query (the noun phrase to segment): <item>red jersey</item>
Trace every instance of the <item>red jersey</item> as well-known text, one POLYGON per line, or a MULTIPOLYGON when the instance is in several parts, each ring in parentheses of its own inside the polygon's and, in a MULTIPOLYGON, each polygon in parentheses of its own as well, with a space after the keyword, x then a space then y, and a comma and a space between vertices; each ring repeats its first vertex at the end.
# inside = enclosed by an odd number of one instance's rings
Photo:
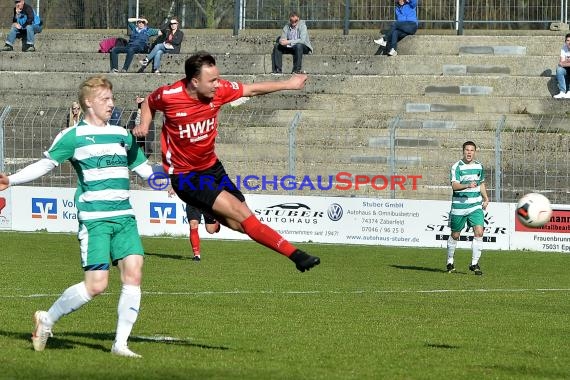
POLYGON ((161 136, 162 157, 164 169, 169 174, 187 173, 193 171, 202 171, 212 166, 218 160, 215 151, 215 139, 217 135, 218 117, 221 106, 243 96, 243 84, 239 82, 232 82, 220 79, 220 86, 216 91, 214 97, 207 102, 191 98, 186 91, 187 79, 182 79, 173 84, 160 87, 151 93, 148 98, 148 103, 152 111, 161 111, 164 115, 164 121, 161 136))

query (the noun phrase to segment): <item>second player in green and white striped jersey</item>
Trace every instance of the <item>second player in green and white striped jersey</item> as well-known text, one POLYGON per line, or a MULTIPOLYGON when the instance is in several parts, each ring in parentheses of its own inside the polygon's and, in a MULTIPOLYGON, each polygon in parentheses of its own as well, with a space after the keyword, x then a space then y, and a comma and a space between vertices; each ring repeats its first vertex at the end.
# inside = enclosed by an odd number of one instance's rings
POLYGON ((450 181, 453 192, 449 220, 449 225, 451 233, 447 241, 447 261, 446 272, 455 272, 454 255, 457 243, 460 239, 461 232, 466 226, 473 229, 472 246, 472 259, 468 269, 478 275, 483 275, 478 262, 482 253, 482 248, 485 219, 483 210, 485 210, 489 202, 485 184, 485 173, 482 164, 475 160, 476 146, 472 141, 468 141, 463 144, 463 158, 451 166, 450 181))
POLYGON ((466 215, 472 213, 474 210, 482 208, 483 199, 481 195, 481 185, 485 180, 485 173, 482 165, 479 161, 473 160, 467 163, 462 159, 457 162, 451 167, 450 178, 451 183, 456 182, 467 187, 460 189, 453 188, 453 192, 451 210, 451 215, 466 215))

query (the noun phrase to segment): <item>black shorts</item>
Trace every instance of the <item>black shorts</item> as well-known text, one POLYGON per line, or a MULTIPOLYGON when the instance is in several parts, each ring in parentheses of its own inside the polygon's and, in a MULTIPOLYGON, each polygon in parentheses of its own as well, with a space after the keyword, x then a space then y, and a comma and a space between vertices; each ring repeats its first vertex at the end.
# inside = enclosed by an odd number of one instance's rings
POLYGON ((202 213, 199 209, 193 206, 187 204, 186 207, 186 212, 188 223, 192 220, 197 220, 200 224, 202 215, 203 213, 204 217, 205 224, 215 224, 216 222, 215 218, 213 216, 206 212, 202 213))
POLYGON ((246 199, 234 183, 228 176, 221 162, 218 160, 213 166, 203 171, 186 173, 174 174, 170 175, 172 187, 180 199, 188 205, 194 206, 204 213, 214 215, 212 207, 216 199, 223 190, 229 192, 242 202, 246 199))

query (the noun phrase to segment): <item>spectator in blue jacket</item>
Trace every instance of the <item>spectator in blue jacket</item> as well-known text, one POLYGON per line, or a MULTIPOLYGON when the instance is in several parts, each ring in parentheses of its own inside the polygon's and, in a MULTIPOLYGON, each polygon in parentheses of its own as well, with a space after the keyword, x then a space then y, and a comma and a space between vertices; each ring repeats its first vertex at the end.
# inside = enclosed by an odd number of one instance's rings
POLYGON ((15 0, 15 6, 13 16, 11 29, 6 38, 5 45, 2 49, 2 51, 12 51, 16 38, 22 38, 22 51, 27 52, 32 52, 36 50, 34 45, 35 41, 35 34, 41 33, 43 24, 39 16, 34 11, 31 5, 25 3, 25 0, 15 0))
POLYGON ((380 39, 374 40, 375 43, 386 48, 389 56, 397 56, 397 42, 409 35, 414 35, 416 32, 418 27, 417 8, 418 0, 395 0, 395 21, 392 25, 390 30, 386 35, 381 37, 380 39))
POLYGON ((148 26, 148 21, 143 17, 136 18, 128 18, 128 26, 131 32, 129 41, 125 47, 114 47, 110 53, 110 66, 111 64, 110 73, 118 73, 118 54, 126 53, 126 57, 121 72, 127 72, 136 53, 145 53, 150 37, 158 34, 158 29, 150 28, 148 26))

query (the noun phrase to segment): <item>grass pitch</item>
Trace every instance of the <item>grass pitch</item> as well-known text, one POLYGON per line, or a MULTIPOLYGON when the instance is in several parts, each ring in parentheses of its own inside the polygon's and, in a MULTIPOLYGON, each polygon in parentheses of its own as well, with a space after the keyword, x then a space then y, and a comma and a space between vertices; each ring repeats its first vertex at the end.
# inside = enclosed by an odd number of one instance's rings
POLYGON ((0 379, 165 379, 465 379, 482 378, 505 379, 561 379, 570 377, 570 283, 568 254, 484 251, 481 263, 484 276, 475 276, 467 270, 471 252, 459 249, 456 255, 457 274, 444 273, 445 253, 443 249, 429 249, 301 244, 310 253, 321 257, 321 265, 307 273, 298 273, 291 261, 253 242, 202 241, 202 263, 192 263, 186 238, 144 238, 146 255, 141 311, 128 345, 143 359, 120 358, 109 354, 115 330, 119 285, 118 271, 113 269, 109 289, 79 310, 59 320, 44 352, 34 352, 31 345, 32 315, 36 309, 47 309, 66 287, 82 280, 83 274, 79 266, 78 244, 74 235, 1 232, 0 237, 0 379))

